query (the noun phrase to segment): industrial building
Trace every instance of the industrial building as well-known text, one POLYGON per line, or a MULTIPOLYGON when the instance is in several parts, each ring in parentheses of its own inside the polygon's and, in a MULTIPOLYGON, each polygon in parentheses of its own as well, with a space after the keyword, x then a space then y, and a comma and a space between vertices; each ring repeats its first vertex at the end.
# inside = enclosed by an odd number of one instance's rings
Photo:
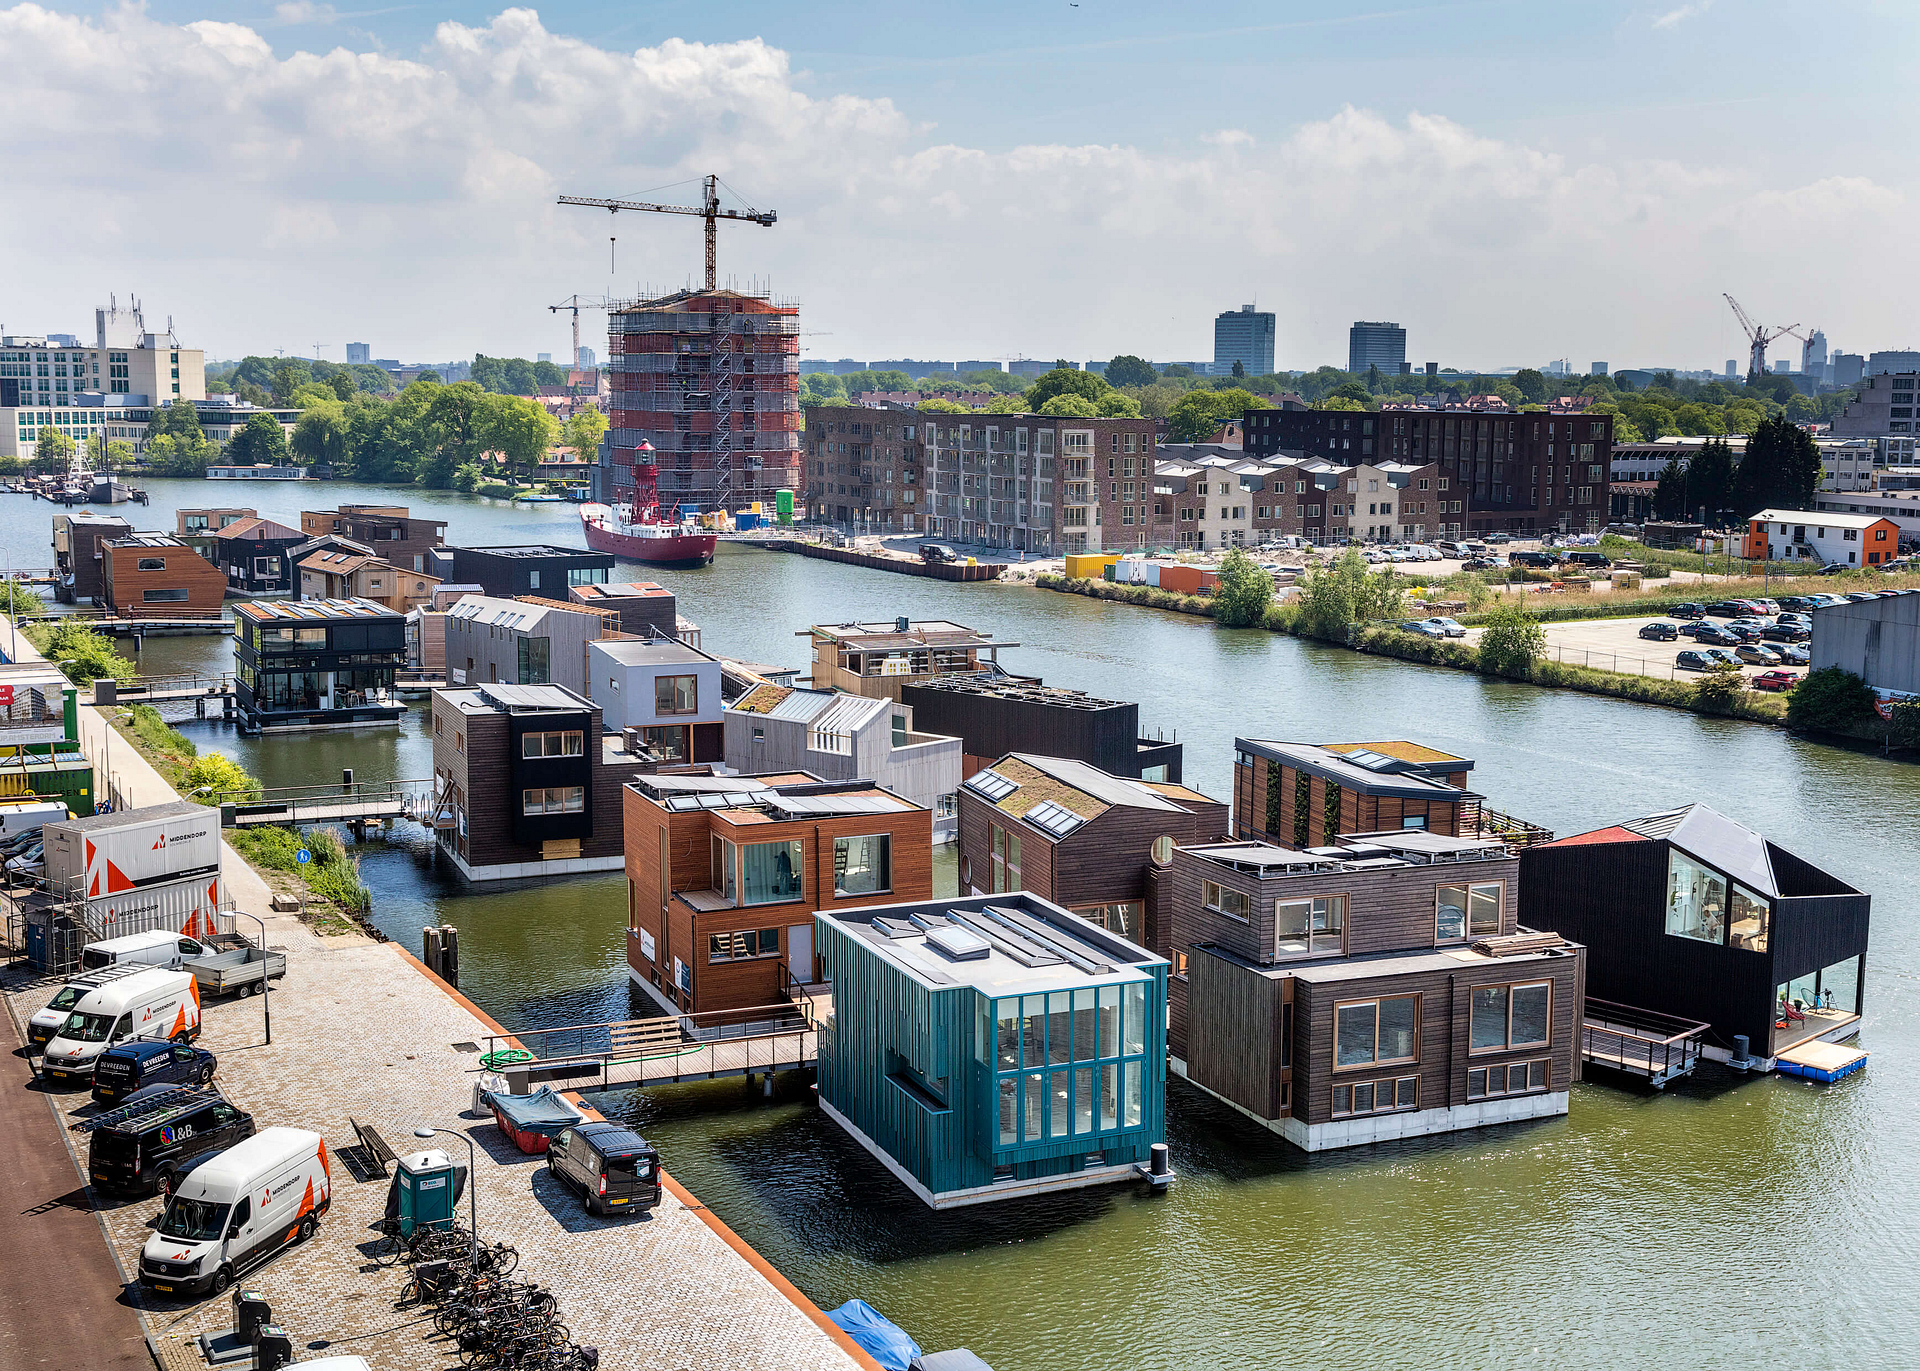
POLYGON ((1876 691, 1920 698, 1920 595, 1909 593, 1822 607, 1812 615, 1813 633, 1809 647, 1811 671, 1834 666, 1858 676, 1876 691))

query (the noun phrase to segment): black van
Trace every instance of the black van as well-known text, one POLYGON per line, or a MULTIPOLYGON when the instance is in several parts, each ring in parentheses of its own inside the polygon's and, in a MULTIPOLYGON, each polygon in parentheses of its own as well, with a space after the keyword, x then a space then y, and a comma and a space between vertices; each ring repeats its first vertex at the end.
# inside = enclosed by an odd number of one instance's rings
POLYGON ((610 1215, 632 1209, 651 1208, 659 1203, 662 1195, 657 1152, 640 1135, 622 1126, 604 1122, 591 1122, 564 1129, 554 1138, 547 1151, 547 1171, 564 1184, 578 1191, 587 1211, 610 1215))
POLYGON ((102 1104, 124 1099, 140 1088, 161 1084, 193 1084, 204 1088, 212 1082, 218 1059, 209 1051, 181 1043, 156 1040, 138 1040, 114 1045, 101 1054, 95 1061, 92 1097, 102 1104))
POLYGON ((124 1193, 169 1192, 178 1175, 205 1155, 227 1148, 255 1134, 254 1119, 215 1092, 173 1087, 160 1087, 145 1091, 120 1107, 88 1121, 90 1132, 88 1175, 96 1190, 124 1193))

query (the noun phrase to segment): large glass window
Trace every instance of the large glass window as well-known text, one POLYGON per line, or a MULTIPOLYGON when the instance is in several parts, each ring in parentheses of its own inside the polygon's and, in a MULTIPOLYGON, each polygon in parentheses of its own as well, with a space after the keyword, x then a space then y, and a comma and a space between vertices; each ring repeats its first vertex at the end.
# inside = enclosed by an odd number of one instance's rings
POLYGON ((550 684, 550 638, 523 636, 517 641, 517 684, 550 684))
POLYGON ((1022 839, 1019 833, 990 824, 991 862, 991 894, 1022 890, 1022 839))
POLYGON ((1248 919, 1250 904, 1249 897, 1243 892, 1209 881, 1202 881, 1203 904, 1208 908, 1240 920, 1248 919))
POLYGON ((1491 1051, 1513 1048, 1546 1046, 1550 1041, 1551 985, 1545 982, 1516 985, 1476 986, 1470 992, 1470 1050, 1491 1051))
POLYGON ((528 788, 523 791, 523 813, 527 815, 584 813, 584 787, 580 786, 564 787, 528 788))
POLYGON ((1347 901, 1345 896, 1329 896, 1303 900, 1276 902, 1276 956, 1282 957, 1342 952, 1344 923, 1347 901))
POLYGON ((1761 952, 1767 951, 1770 920, 1770 901, 1763 897, 1737 884, 1733 886, 1729 905, 1731 946, 1761 952))
POLYGON ((679 715, 697 712, 697 677, 693 675, 656 676, 656 713, 660 715, 679 715))
POLYGON ((1046 1141, 1140 1126, 1145 1116, 1146 1075, 1144 1067, 1146 984, 1083 988, 982 1002, 980 1039, 983 1055, 989 1050, 997 1081, 1000 1146, 1046 1141))
POLYGON ((741 871, 740 883, 741 903, 747 905, 798 900, 802 894, 803 845, 800 839, 767 843, 743 844, 739 847, 741 871))
POLYGON ((1496 882, 1465 885, 1440 885, 1437 891, 1436 942, 1497 935, 1500 929, 1503 885, 1496 882))
POLYGON ((834 854, 836 896, 869 894, 890 890, 890 836, 886 834, 836 838, 834 854))
POLYGON ((1335 1012, 1335 1068, 1416 1060, 1418 1055, 1419 997, 1409 995, 1337 1004, 1335 1012))
POLYGON ((1669 849, 1669 879, 1665 931, 1670 935, 1714 943, 1726 942, 1727 882, 1725 877, 1695 861, 1677 849, 1669 849))
POLYGON ((582 730, 554 730, 522 734, 522 758, 562 757, 582 756, 584 748, 584 735, 582 730))

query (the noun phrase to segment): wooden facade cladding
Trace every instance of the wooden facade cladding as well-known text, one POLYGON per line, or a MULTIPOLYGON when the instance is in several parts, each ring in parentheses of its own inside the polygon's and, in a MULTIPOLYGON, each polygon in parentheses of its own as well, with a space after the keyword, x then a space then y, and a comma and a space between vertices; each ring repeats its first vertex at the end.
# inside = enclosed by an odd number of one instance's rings
POLYGON ((814 980, 813 961, 794 942, 795 928, 811 929, 815 911, 929 900, 932 896, 932 814, 922 808, 772 822, 758 809, 670 811, 630 786, 620 796, 626 840, 626 872, 630 883, 628 961, 634 976, 690 1012, 752 1007, 784 1000, 782 967, 804 982, 814 980), (723 905, 713 888, 712 840, 715 835, 741 845, 796 840, 803 842, 803 899, 750 905, 723 905), (889 834, 890 890, 838 897, 834 891, 835 839, 889 834), (777 929, 778 954, 722 961, 709 958, 712 935, 777 929), (691 992, 675 985, 674 958, 690 970, 691 992))
POLYGON ((228 585, 225 574, 183 543, 151 544, 143 542, 101 543, 105 603, 116 613, 129 618, 208 617, 219 614, 228 585))
MULTIPOLYGON (((1410 826, 1449 836, 1460 836, 1460 803, 1452 801, 1366 795, 1268 758, 1255 756, 1251 762, 1239 761, 1234 766, 1235 837, 1246 839, 1266 839, 1285 846, 1304 847, 1325 845, 1338 835, 1398 830, 1410 826), (1330 829, 1326 822, 1328 794, 1337 789, 1337 823, 1330 829), (1304 830, 1300 825, 1303 797, 1306 820, 1304 830), (1269 790, 1275 779, 1277 795, 1270 797, 1269 790)), ((1450 784, 1463 784, 1465 773, 1439 778, 1450 784)))

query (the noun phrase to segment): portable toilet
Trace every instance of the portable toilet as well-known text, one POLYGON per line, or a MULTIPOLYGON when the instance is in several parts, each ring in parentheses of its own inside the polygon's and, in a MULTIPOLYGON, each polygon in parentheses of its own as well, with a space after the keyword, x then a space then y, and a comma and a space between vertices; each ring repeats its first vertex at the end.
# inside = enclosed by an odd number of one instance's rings
POLYGON ((454 1207, 458 1197, 453 1164, 445 1150, 429 1149, 397 1160, 395 1176, 400 1233, 409 1237, 417 1227, 446 1227, 454 1217, 454 1207))
POLYGON ((794 492, 790 489, 783 489, 776 492, 775 499, 775 508, 779 522, 783 525, 789 525, 793 522, 794 504, 794 492))

